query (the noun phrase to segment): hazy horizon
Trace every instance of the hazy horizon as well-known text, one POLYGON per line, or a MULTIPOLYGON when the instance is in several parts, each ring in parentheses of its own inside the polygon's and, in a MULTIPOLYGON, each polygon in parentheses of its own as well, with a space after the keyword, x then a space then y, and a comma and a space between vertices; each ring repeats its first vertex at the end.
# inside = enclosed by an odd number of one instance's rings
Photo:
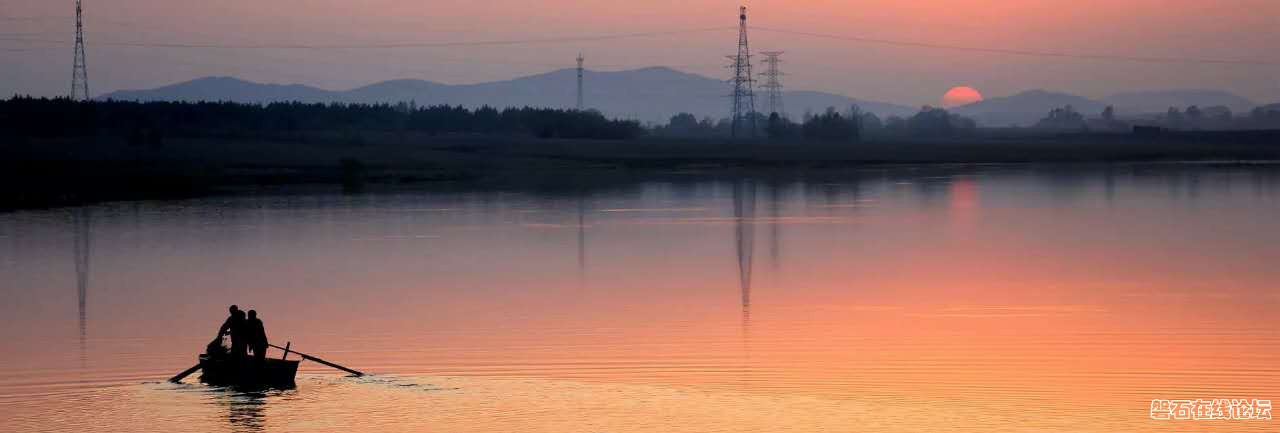
MULTIPOLYGON (((263 85, 301 85, 325 91, 339 92, 355 90, 379 84, 398 81, 420 81, 449 86, 460 86, 495 83, 574 71, 572 67, 564 67, 539 71, 532 71, 527 74, 489 81, 463 82, 456 83, 434 80, 427 77, 405 77, 378 79, 372 81, 335 87, 330 87, 299 82, 283 81, 278 82, 260 81, 233 75, 212 75, 194 76, 176 81, 161 83, 145 88, 116 89, 100 92, 95 91, 94 97, 101 97, 111 93, 152 90, 209 79, 233 79, 263 85)), ((994 94, 986 91, 983 96, 987 99, 1011 97, 1030 92, 1043 91, 1053 93, 1060 93, 1100 100, 1119 95, 1153 92, 1202 91, 1231 91, 1220 88, 1144 88, 1120 89, 1115 92, 1097 95, 1078 94, 1061 89, 1038 87, 1029 87, 1020 89, 1013 89, 1007 94, 994 94)), ((690 71, 663 65, 653 65, 611 70, 584 69, 588 73, 623 73, 651 69, 668 69, 680 73, 692 74, 707 78, 719 78, 694 71, 690 71)), ((787 87, 786 92, 820 92, 860 99, 865 99, 850 94, 805 88, 787 87)), ((939 101, 925 102, 914 105, 908 102, 889 100, 865 100, 918 108, 923 105, 939 106, 939 101)), ((1276 103, 1270 100, 1253 100, 1248 95, 1236 94, 1261 105, 1276 103)), ((757 98, 762 98, 763 91, 757 91, 757 98)))
MULTIPOLYGON (((212 3, 123 0, 109 5, 85 2, 90 87, 95 96, 122 89, 147 89, 208 76, 230 76, 261 83, 302 84, 327 89, 347 89, 391 79, 422 79, 451 85, 505 80, 570 67, 579 51, 585 54, 589 70, 610 71, 659 66, 716 78, 726 78, 724 56, 734 50, 737 1, 662 1, 631 5, 604 3, 583 5, 561 0, 546 0, 538 3, 499 1, 476 4, 425 5, 393 0, 374 0, 355 10, 343 2, 298 0, 260 4, 239 0, 212 3), (404 44, 528 40, 532 43, 365 49, 331 48, 335 45, 404 44), (659 33, 689 30, 703 31, 591 40, 571 38, 638 33, 659 33), (241 48, 126 46, 122 44, 233 45, 241 48), (321 45, 329 48, 242 48, 246 45, 321 45)), ((1202 3, 1143 0, 1119 4, 1090 0, 1066 7, 1005 0, 926 1, 904 4, 870 1, 789 5, 780 1, 749 1, 752 51, 784 50, 786 85, 790 90, 814 90, 911 106, 934 104, 952 86, 973 86, 990 98, 1040 88, 1096 98, 1127 91, 1205 89, 1229 91, 1263 104, 1280 101, 1280 55, 1270 48, 1280 44, 1280 35, 1272 30, 1280 4, 1257 0, 1202 3), (1237 60, 1255 64, 1168 63, 1017 55, 897 45, 786 33, 777 30, 890 41, 1024 51, 1149 58, 1237 60)), ((69 87, 74 2, 0 2, 0 62, 16 67, 0 69, 0 94, 64 95, 69 87)))

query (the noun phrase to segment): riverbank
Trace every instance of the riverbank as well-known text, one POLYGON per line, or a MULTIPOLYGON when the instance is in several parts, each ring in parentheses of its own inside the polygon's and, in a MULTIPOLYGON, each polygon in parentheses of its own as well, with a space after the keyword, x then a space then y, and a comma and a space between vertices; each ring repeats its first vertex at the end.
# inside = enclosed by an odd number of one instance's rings
POLYGON ((183 198, 261 186, 313 184, 340 186, 351 193, 376 185, 433 182, 499 182, 573 186, 587 182, 581 178, 638 177, 695 170, 702 171, 836 170, 888 164, 1091 163, 1162 161, 1280 161, 1280 131, 1166 133, 1152 137, 1127 134, 1038 134, 1005 131, 942 139, 872 138, 860 143, 833 143, 663 139, 609 140, 558 140, 508 136, 440 135, 391 133, 278 135, 251 138, 199 137, 171 137, 156 145, 134 146, 122 137, 90 137, 50 139, 10 138, 0 148, 1 209, 53 207, 102 201, 183 198))

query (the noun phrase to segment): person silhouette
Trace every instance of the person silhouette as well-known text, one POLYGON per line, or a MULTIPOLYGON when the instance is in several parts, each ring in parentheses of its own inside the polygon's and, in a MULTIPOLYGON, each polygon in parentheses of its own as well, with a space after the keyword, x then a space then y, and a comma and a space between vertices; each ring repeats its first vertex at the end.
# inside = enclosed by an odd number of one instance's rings
POLYGON ((247 341, 246 342, 252 350, 254 359, 258 361, 264 361, 268 345, 268 341, 263 322, 258 318, 255 310, 248 311, 248 318, 245 324, 247 341))
POLYGON ((229 306, 229 316, 220 328, 215 341, 219 341, 223 337, 229 334, 231 338, 231 350, 230 354, 232 358, 239 359, 245 355, 247 342, 245 313, 235 305, 229 306))

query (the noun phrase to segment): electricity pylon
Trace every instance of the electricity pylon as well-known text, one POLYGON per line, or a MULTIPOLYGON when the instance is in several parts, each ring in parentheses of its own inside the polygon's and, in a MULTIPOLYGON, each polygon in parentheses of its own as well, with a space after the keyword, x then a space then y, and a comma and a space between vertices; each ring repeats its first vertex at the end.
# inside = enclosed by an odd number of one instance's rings
POLYGON ((767 112, 771 114, 775 113, 784 118, 786 114, 782 94, 783 87, 781 77, 786 74, 782 73, 779 65, 783 62, 779 57, 785 52, 779 51, 770 51, 761 53, 765 58, 762 62, 766 67, 766 71, 760 75, 765 78, 765 82, 761 87, 767 91, 767 97, 766 102, 767 112))
POLYGON ((88 101, 90 97, 87 72, 85 47, 84 44, 82 10, 81 0, 76 0, 76 33, 73 66, 73 74, 70 98, 73 100, 79 100, 88 101))
POLYGON ((734 75, 731 81, 733 85, 731 112, 731 138, 737 138, 742 131, 747 136, 754 138, 757 134, 756 115, 753 86, 754 80, 752 72, 751 56, 748 43, 746 6, 741 6, 740 11, 740 20, 738 50, 737 55, 728 57, 733 62, 729 67, 734 70, 734 75))
POLYGON ((584 108, 584 97, 583 93, 584 89, 584 58, 580 52, 577 58, 577 102, 576 107, 578 111, 582 111, 584 108))

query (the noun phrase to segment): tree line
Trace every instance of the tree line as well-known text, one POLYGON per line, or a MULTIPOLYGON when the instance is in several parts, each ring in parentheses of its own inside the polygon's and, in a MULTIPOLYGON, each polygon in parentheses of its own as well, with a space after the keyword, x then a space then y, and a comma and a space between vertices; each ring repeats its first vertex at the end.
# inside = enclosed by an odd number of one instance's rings
MULTIPOLYGON (((962 136, 973 132, 977 127, 975 121, 936 107, 925 106, 917 113, 909 117, 891 116, 883 120, 873 113, 864 111, 856 104, 842 112, 831 106, 821 114, 805 113, 798 122, 776 112, 766 116, 756 112, 757 136, 776 141, 847 142, 856 142, 868 136, 939 137, 962 136)), ((681 113, 672 117, 667 124, 654 126, 651 131, 654 136, 682 138, 721 138, 730 136, 731 120, 727 118, 716 121, 709 117, 699 120, 691 113, 681 113)), ((751 118, 741 120, 747 124, 751 124, 751 118)))
POLYGON ((1258 130, 1280 129, 1280 104, 1256 107, 1245 114, 1237 114, 1225 106, 1211 106, 1202 108, 1193 104, 1185 108, 1171 107, 1165 113, 1134 116, 1121 118, 1113 106, 1106 106, 1098 116, 1090 116, 1078 111, 1070 105, 1053 109, 1035 125, 1036 129, 1060 131, 1107 131, 1120 132, 1129 131, 1136 127, 1153 128, 1173 130, 1258 130))
POLYGON ((551 138, 582 139, 626 139, 645 134, 645 129, 636 121, 608 119, 601 112, 526 107, 500 109, 485 107, 473 109, 443 105, 418 107, 415 103, 386 104, 292 103, 250 104, 226 102, 181 102, 75 101, 65 98, 36 98, 20 96, 0 101, 0 132, 18 136, 39 137, 78 136, 102 134, 127 134, 148 137, 214 134, 243 134, 310 131, 352 131, 419 132, 431 134, 504 134, 551 138))

